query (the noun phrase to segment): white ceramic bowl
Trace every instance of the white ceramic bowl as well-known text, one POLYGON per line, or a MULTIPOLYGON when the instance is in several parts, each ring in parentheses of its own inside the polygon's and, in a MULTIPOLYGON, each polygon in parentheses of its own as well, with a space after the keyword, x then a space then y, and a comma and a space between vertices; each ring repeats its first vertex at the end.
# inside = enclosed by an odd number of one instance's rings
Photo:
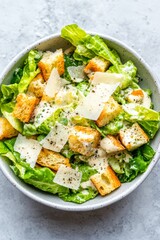
MULTIPOLYGON (((148 175, 158 160, 160 155, 160 135, 158 132, 151 145, 155 149, 156 153, 155 157, 150 164, 146 172, 140 175, 134 180, 132 182, 123 184, 119 189, 104 197, 98 196, 94 199, 87 202, 79 205, 74 203, 65 202, 58 198, 58 197, 48 193, 43 192, 28 185, 23 182, 16 176, 14 174, 7 164, 3 158, 0 158, 0 167, 5 176, 9 179, 10 182, 22 192, 29 197, 48 206, 59 209, 63 210, 72 211, 83 211, 92 210, 104 207, 109 205, 125 197, 140 185, 148 175)), ((160 110, 159 108, 160 98, 160 91, 158 85, 158 80, 144 60, 133 50, 121 42, 109 36, 99 35, 107 42, 108 46, 118 51, 122 60, 123 61, 132 60, 137 67, 140 75, 144 80, 141 84, 142 87, 149 88, 153 91, 153 102, 156 110, 160 110)), ((11 77, 15 69, 22 64, 29 50, 36 48, 40 50, 55 50, 59 48, 66 49, 70 44, 62 38, 58 35, 51 35, 38 41, 33 44, 29 46, 17 55, 6 68, 3 73, 0 79, 0 84, 2 81, 6 84, 10 82, 11 77)))

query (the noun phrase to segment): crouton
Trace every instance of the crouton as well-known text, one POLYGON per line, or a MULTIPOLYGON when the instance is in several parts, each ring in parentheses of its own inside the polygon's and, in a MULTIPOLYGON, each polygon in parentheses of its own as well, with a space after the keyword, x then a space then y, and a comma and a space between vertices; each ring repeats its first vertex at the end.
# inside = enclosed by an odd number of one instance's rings
POLYGON ((110 97, 108 101, 105 104, 104 108, 101 113, 96 122, 96 124, 100 127, 104 126, 114 119, 117 115, 119 115, 122 110, 121 106, 112 98, 114 97, 110 97))
POLYGON ((142 103, 144 96, 143 90, 139 89, 135 89, 129 93, 126 98, 128 102, 133 103, 142 103))
POLYGON ((71 149, 71 150, 79 153, 86 156, 90 156, 93 154, 94 150, 94 148, 96 148, 100 140, 100 133, 96 130, 89 127, 75 126, 73 129, 73 130, 69 137, 69 146, 71 149))
POLYGON ((93 174, 90 178, 92 182, 97 189, 99 193, 103 196, 108 194, 116 189, 121 186, 121 184, 119 180, 110 166, 109 165, 103 173, 98 173, 94 175, 93 174))
POLYGON ((50 75, 53 68, 56 67, 59 73, 59 75, 62 75, 64 72, 64 56, 62 50, 63 49, 59 49, 53 53, 53 52, 48 51, 44 53, 42 59, 39 61, 38 66, 39 67, 41 71, 45 81, 47 81, 50 75))
POLYGON ((53 151, 49 150, 43 148, 40 153, 37 160, 37 164, 41 165, 42 166, 47 167, 55 171, 58 171, 59 168, 62 164, 67 166, 70 167, 69 159, 68 159, 64 157, 60 154, 53 151))
POLYGON ((139 125, 138 123, 134 123, 131 127, 127 128, 121 129, 119 135, 120 135, 120 139, 124 146, 130 151, 131 151, 143 145, 144 144, 146 144, 149 140, 148 136, 146 134, 143 130, 139 125))
POLYGON ((2 140, 4 138, 11 138, 18 135, 18 131, 12 127, 12 126, 8 121, 6 118, 0 117, 0 140, 2 140))
POLYGON ((125 150, 125 148, 120 142, 117 138, 111 135, 108 135, 100 141, 100 145, 102 149, 103 149, 108 153, 112 153, 119 152, 125 150))
POLYGON ((13 112, 13 116, 23 122, 29 122, 30 119, 35 108, 38 103, 38 99, 34 96, 29 96, 23 93, 19 94, 18 94, 16 101, 16 104, 13 112))
POLYGON ((105 72, 108 68, 110 66, 110 62, 100 57, 99 57, 95 56, 97 57, 92 58, 89 62, 84 69, 84 71, 86 74, 90 74, 90 73, 99 71, 100 72, 105 72))
POLYGON ((31 82, 28 88, 28 90, 27 94, 29 95, 30 93, 34 95, 38 98, 41 98, 43 95, 45 84, 44 85, 44 80, 42 74, 38 74, 31 82))

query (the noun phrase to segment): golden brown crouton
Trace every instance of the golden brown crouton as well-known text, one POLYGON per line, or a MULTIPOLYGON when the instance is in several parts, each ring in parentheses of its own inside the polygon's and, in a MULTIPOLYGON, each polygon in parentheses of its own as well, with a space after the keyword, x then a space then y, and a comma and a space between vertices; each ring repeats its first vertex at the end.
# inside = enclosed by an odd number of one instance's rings
POLYGON ((106 71, 109 66, 110 66, 110 62, 100 57, 95 56, 97 57, 92 58, 89 62, 84 69, 84 72, 87 74, 89 74, 93 72, 102 72, 106 71))
POLYGON ((142 103, 144 97, 144 93, 142 89, 135 89, 129 93, 126 98, 128 101, 129 102, 130 102, 133 103, 131 102, 138 103, 142 103))
POLYGON ((111 135, 107 135, 106 137, 101 140, 100 144, 101 148, 105 150, 108 153, 112 153, 119 152, 125 150, 125 148, 120 142, 117 138, 111 135))
POLYGON ((149 141, 149 139, 145 132, 143 130, 139 125, 138 123, 134 123, 131 127, 122 129, 120 131, 120 139, 124 146, 130 151, 131 151, 141 146, 149 141))
POLYGON ((18 135, 18 131, 12 127, 12 126, 8 121, 6 118, 0 117, 0 140, 2 140, 4 138, 10 138, 18 135))
POLYGON ((59 73, 59 75, 62 75, 64 72, 64 56, 62 50, 63 49, 59 49, 53 53, 53 52, 48 51, 44 53, 42 59, 39 61, 38 66, 40 68, 45 81, 47 81, 50 75, 53 68, 56 67, 59 73))
POLYGON ((71 149, 72 150, 79 153, 83 155, 90 156, 93 154, 94 150, 94 148, 96 148, 100 140, 100 133, 96 130, 89 127, 75 126, 72 132, 69 137, 69 145, 71 149))
POLYGON ((107 124, 111 121, 118 115, 119 115, 122 110, 121 106, 112 98, 114 97, 110 97, 108 101, 105 104, 104 108, 101 113, 99 117, 96 122, 99 127, 105 126, 107 124))
POLYGON ((43 148, 40 153, 38 157, 37 162, 39 165, 47 167, 55 171, 58 171, 59 168, 62 164, 67 166, 70 167, 69 159, 68 159, 64 157, 60 154, 53 151, 49 150, 43 148))
POLYGON ((18 94, 16 101, 16 104, 13 112, 13 116, 23 122, 29 122, 29 121, 36 106, 38 102, 38 100, 37 98, 33 96, 29 96, 23 93, 19 94, 18 94))
POLYGON ((119 180, 110 166, 109 165, 106 169, 106 171, 102 173, 98 173, 94 175, 93 174, 90 178, 92 182, 97 189, 99 193, 103 196, 108 194, 116 189, 121 186, 121 184, 119 180))
POLYGON ((42 74, 38 74, 31 82, 28 88, 28 90, 27 94, 33 93, 33 96, 34 94, 37 98, 41 98, 43 95, 45 84, 44 85, 44 80, 42 74))

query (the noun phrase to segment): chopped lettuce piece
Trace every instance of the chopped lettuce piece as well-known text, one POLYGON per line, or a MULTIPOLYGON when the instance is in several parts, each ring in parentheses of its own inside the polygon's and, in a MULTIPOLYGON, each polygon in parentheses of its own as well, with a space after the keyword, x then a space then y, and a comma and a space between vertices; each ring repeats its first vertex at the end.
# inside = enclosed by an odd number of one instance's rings
POLYGON ((153 138, 159 129, 160 125, 160 121, 138 121, 138 122, 141 126, 143 129, 152 140, 153 138))
POLYGON ((52 193, 53 194, 63 193, 67 193, 69 190, 53 182, 53 181, 55 174, 54 172, 47 168, 38 167, 34 168, 31 168, 29 164, 24 161, 20 159, 20 155, 17 153, 13 151, 14 141, 11 141, 7 140, 3 142, 1 140, 0 145, 0 154, 9 158, 12 162, 10 165, 11 169, 15 172, 15 174, 25 182, 41 190, 52 193))
POLYGON ((1 107, 1 111, 3 115, 10 123, 17 131, 22 132, 23 124, 23 123, 12 115, 12 114, 15 104, 11 102, 9 103, 3 104, 1 107))
POLYGON ((125 111, 125 119, 129 121, 131 120, 136 121, 148 121, 146 120, 153 121, 160 121, 160 113, 154 110, 147 108, 145 108, 145 107, 138 104, 131 103, 127 103, 129 104, 126 104, 122 106, 124 111, 125 111))
MULTIPOLYGON (((95 198, 95 197, 98 193, 98 191, 94 188, 93 188, 89 185, 85 188, 80 187, 78 190, 70 190, 70 192, 66 194, 59 194, 59 197, 63 199, 65 201, 73 202, 78 203, 83 203, 91 199, 95 198)), ((73 164, 72 163, 72 167, 78 169, 78 171, 82 172, 82 176, 81 183, 89 181, 89 178, 93 175, 97 173, 97 171, 91 167, 86 163, 82 162, 77 162, 73 164)))
POLYGON ((83 64, 81 60, 80 62, 78 59, 78 61, 74 59, 72 55, 68 55, 66 54, 64 55, 65 67, 65 71, 62 77, 66 79, 68 81, 72 81, 71 77, 70 76, 68 71, 68 67, 73 66, 71 67, 75 66, 78 66, 83 64))
POLYGON ((68 194, 64 193, 60 193, 59 196, 59 197, 65 201, 69 202, 73 202, 76 203, 81 204, 96 197, 98 194, 98 192, 91 188, 87 189, 81 189, 81 191, 66 193, 68 194))
POLYGON ((74 53, 74 58, 76 53, 77 54, 80 56, 82 56, 86 58, 86 59, 90 59, 94 57, 95 57, 95 53, 90 50, 87 49, 83 44, 79 44, 79 46, 78 44, 74 53))
POLYGON ((124 117, 123 114, 118 115, 114 120, 113 120, 105 126, 100 128, 104 135, 110 134, 113 135, 118 134, 120 130, 123 126, 124 124, 123 125, 124 121, 124 117))
POLYGON ((17 83, 18 84, 19 83, 21 78, 22 78, 23 72, 23 68, 17 68, 14 72, 13 76, 11 80, 11 84, 17 83))
POLYGON ((31 50, 29 53, 27 58, 24 64, 23 73, 23 74, 18 85, 18 91, 21 93, 26 91, 28 87, 28 86, 33 79, 40 71, 40 70, 37 66, 37 64, 41 58, 42 57, 42 53, 36 50, 31 50))
POLYGON ((155 153, 151 146, 148 144, 146 144, 144 145, 138 149, 132 152, 132 157, 128 159, 130 160, 125 161, 125 157, 123 156, 122 158, 122 154, 119 154, 119 157, 115 157, 113 156, 108 159, 109 163, 115 172, 116 172, 119 179, 122 183, 131 181, 136 178, 138 174, 145 172, 147 168, 155 153))
MULTIPOLYGON (((65 26, 61 31, 61 36, 69 41, 75 46, 77 47, 81 43, 80 48, 84 50, 82 51, 81 52, 81 53, 86 54, 82 56, 92 57, 89 54, 93 52, 96 55, 100 56, 109 61, 114 65, 115 65, 116 69, 118 69, 119 62, 119 58, 117 59, 116 55, 110 50, 102 39, 98 36, 92 36, 88 34, 83 30, 80 28, 75 24, 70 24, 72 25, 65 26)), ((81 54, 79 50, 77 54, 81 54)))
POLYGON ((66 26, 62 28, 61 32, 61 36, 70 42, 71 42, 72 45, 77 46, 83 38, 87 36, 87 34, 83 29, 79 28, 77 24, 72 24, 67 26, 66 26))
POLYGON ((1 104, 7 103, 11 101, 16 99, 16 97, 18 94, 18 84, 16 83, 8 85, 6 85, 2 84, 1 87, 1 94, 2 92, 1 100, 1 104))
POLYGON ((84 95, 84 96, 88 96, 86 95, 88 94, 90 85, 88 81, 83 81, 79 83, 78 83, 76 87, 77 87, 77 89, 81 91, 84 95))

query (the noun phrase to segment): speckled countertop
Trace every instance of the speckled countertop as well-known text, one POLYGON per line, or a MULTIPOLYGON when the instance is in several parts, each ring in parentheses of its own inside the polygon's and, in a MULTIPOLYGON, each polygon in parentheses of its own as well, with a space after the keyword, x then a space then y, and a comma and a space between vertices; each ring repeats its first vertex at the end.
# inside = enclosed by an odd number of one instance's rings
MULTIPOLYGON (((71 0, 18 0, 14 1, 10 0, 0 1, 0 72, 4 68, 15 55, 27 45, 42 37, 59 31, 62 26, 74 22, 88 30, 106 34, 113 36, 123 41, 134 48, 137 52, 141 54, 157 74, 160 74, 160 55, 159 51, 160 37, 160 0, 132 0, 128 1, 124 0, 81 0, 77 1, 71 0)), ((109 207, 92 212, 78 213, 58 211, 42 205, 32 200, 25 196, 13 186, 8 181, 0 171, 0 240, 48 240, 52 239, 69 240, 93 239, 100 240, 104 239, 113 240, 151 240, 160 240, 160 161, 146 180, 140 187, 127 197, 119 202, 109 207)))

